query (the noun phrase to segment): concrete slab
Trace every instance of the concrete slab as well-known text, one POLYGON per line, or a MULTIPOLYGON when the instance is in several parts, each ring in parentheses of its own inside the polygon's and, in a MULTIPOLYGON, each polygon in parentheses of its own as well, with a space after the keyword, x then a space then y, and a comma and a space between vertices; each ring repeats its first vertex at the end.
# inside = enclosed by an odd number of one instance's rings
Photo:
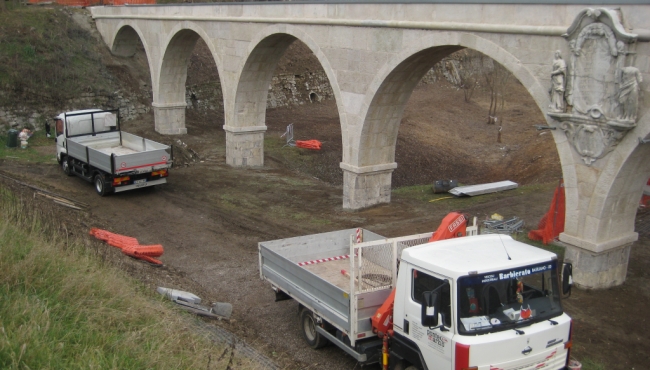
POLYGON ((456 196, 474 196, 492 193, 502 191, 514 189, 518 187, 518 184, 514 182, 507 180, 509 181, 504 181, 484 184, 472 185, 453 188, 448 192, 456 196))

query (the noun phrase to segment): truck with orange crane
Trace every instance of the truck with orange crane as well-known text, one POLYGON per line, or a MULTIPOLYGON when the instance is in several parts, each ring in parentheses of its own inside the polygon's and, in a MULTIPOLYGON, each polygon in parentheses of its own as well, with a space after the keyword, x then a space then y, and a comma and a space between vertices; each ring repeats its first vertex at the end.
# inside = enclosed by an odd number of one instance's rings
POLYGON ((479 235, 477 225, 468 226, 469 216, 454 212, 446 216, 435 232, 392 238, 386 238, 361 228, 262 242, 258 244, 260 277, 270 283, 278 301, 288 299, 297 300, 301 330, 306 341, 315 350, 331 342, 362 364, 380 363, 383 369, 515 370, 540 369, 566 369, 570 359, 572 320, 562 309, 561 297, 571 292, 571 265, 560 265, 555 254, 499 234, 479 235))

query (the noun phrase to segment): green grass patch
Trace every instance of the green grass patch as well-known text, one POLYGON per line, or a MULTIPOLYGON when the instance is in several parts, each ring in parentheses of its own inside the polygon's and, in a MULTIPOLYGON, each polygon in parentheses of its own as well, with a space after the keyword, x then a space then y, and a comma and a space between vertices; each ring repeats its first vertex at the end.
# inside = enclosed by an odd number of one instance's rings
MULTIPOLYGON (((47 138, 43 130, 34 133, 28 141, 28 146, 24 149, 21 148, 21 143, 19 139, 17 141, 17 147, 13 148, 7 148, 7 136, 5 131, 4 136, 0 135, 0 158, 37 163, 55 163, 56 158, 56 154, 44 154, 36 148, 39 147, 54 146, 53 138, 47 138)), ((51 152, 55 153, 54 148, 51 152)))
POLYGON ((449 193, 442 193, 434 194, 431 185, 418 185, 401 187, 393 190, 392 194, 399 197, 425 202, 429 202, 436 205, 450 205, 455 209, 459 209, 491 201, 520 195, 524 196, 535 193, 549 191, 558 185, 555 183, 546 183, 542 184, 534 184, 521 186, 515 189, 473 197, 456 197, 449 193))
POLYGON ((589 358, 586 359, 581 361, 580 361, 582 365, 582 370, 604 370, 607 368, 602 362, 589 358))
MULTIPOLYGON (((230 359, 229 348, 213 344, 207 336, 194 331, 196 319, 173 308, 173 304, 145 288, 122 272, 103 263, 90 250, 78 245, 65 243, 56 233, 57 227, 47 213, 30 208, 33 204, 14 196, 10 191, 0 186, 0 298, 0 369, 225 369, 230 359)), ((256 368, 249 360, 235 356, 231 367, 246 369, 256 368)))
POLYGON ((265 154, 272 156, 284 163, 290 168, 295 169, 310 165, 314 160, 314 155, 317 155, 308 149, 286 146, 286 142, 285 138, 273 137, 269 135, 265 135, 264 144, 265 154))
POLYGON ((317 225, 328 225, 332 223, 332 221, 327 219, 323 219, 318 218, 310 220, 310 223, 317 225))

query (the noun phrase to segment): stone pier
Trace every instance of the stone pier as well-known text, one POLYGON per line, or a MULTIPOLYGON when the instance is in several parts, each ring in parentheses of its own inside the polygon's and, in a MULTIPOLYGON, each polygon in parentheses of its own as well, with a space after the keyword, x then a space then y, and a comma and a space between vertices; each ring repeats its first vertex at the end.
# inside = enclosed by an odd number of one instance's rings
POLYGON ((165 104, 153 103, 152 106, 154 111, 155 127, 156 132, 166 135, 171 135, 186 134, 187 130, 185 126, 185 120, 186 102, 180 103, 169 103, 165 104))
POLYGON ((241 127, 223 126, 226 133, 226 163, 231 166, 236 167, 259 167, 264 165, 264 159, 263 155, 264 145, 264 134, 266 131, 266 126, 241 127))
POLYGON ((397 163, 392 163, 380 165, 363 167, 357 167, 341 162, 340 166, 343 170, 344 177, 343 204, 343 209, 360 209, 383 203, 389 203, 391 198, 391 183, 392 173, 397 166, 397 163))

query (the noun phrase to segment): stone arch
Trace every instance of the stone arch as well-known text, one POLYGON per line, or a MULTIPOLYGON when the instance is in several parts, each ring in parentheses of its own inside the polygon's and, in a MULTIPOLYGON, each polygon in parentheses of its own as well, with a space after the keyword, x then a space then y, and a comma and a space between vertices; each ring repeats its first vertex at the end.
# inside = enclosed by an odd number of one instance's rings
POLYGON ((257 126, 264 123, 268 87, 278 62, 292 42, 298 40, 305 44, 316 57, 328 78, 337 102, 337 109, 342 120, 344 115, 339 103, 341 99, 336 76, 327 58, 316 41, 305 31, 297 27, 289 25, 274 25, 265 28, 251 40, 247 59, 236 79, 238 85, 235 94, 235 116, 230 127, 257 126), (252 119, 253 112, 244 112, 246 105, 252 104, 248 100, 252 95, 256 96, 254 113, 256 117, 252 119), (246 123, 256 122, 252 125, 246 123))
MULTIPOLYGON (((427 37, 417 49, 404 50, 390 60, 376 75, 368 89, 363 105, 365 111, 361 113, 364 119, 359 145, 359 153, 353 153, 349 158, 351 164, 361 167, 381 164, 394 159, 394 149, 391 154, 384 146, 368 148, 375 153, 361 154, 373 141, 368 139, 368 135, 373 136, 377 131, 379 126, 384 126, 388 124, 398 125, 405 105, 417 83, 432 66, 444 57, 463 48, 471 48, 491 58, 509 70, 526 88, 542 112, 544 107, 548 106, 549 100, 548 94, 531 72, 525 68, 517 58, 498 45, 491 41, 472 34, 440 32, 433 37, 427 37), (374 161, 370 158, 379 158, 380 162, 374 161), (391 114, 384 114, 387 110, 391 114)), ((390 131, 396 134, 397 130, 391 127, 390 131)), ((551 121, 547 116, 547 122, 551 121)), ((560 139, 556 137, 556 143, 560 139)), ((397 138, 391 138, 392 142, 397 138)))
POLYGON ((157 67, 156 79, 153 83, 154 110, 156 130, 163 134, 183 134, 187 132, 185 125, 185 111, 186 107, 185 94, 185 85, 187 78, 187 68, 191 54, 199 38, 203 39, 212 54, 218 72, 220 72, 221 61, 211 40, 203 29, 192 22, 185 21, 176 25, 169 33, 163 49, 162 56, 157 67))
MULTIPOLYGON (((111 45, 111 54, 123 57, 132 57, 137 51, 138 40, 144 45, 146 41, 142 36, 141 31, 133 24, 128 24, 125 22, 121 22, 118 26, 112 42, 108 45, 111 45)), ((148 52, 148 49, 145 45, 145 52, 148 52)))
POLYGON ((221 77, 221 59, 214 46, 207 34, 202 28, 192 22, 181 22, 172 29, 169 33, 163 49, 163 56, 158 67, 158 91, 154 91, 154 101, 161 104, 170 103, 184 102, 185 98, 185 83, 187 76, 187 66, 192 52, 197 41, 201 38, 207 45, 214 59, 219 74, 221 77))
POLYGON ((150 76, 153 85, 155 82, 154 63, 152 63, 151 55, 151 51, 146 39, 138 26, 134 22, 128 21, 121 21, 116 28, 117 31, 113 34, 113 39, 106 43, 111 46, 111 54, 123 57, 132 57, 136 54, 138 42, 142 43, 149 68, 150 76))
POLYGON ((227 132, 227 163, 233 166, 263 166, 263 134, 266 129, 265 121, 268 89, 277 64, 288 48, 296 40, 301 41, 313 52, 327 76, 334 94, 342 127, 345 127, 344 116, 340 103, 340 93, 334 72, 328 60, 316 42, 302 29, 289 25, 273 25, 263 29, 251 40, 246 60, 235 80, 237 84, 233 98, 234 106, 226 112, 226 124, 224 128, 227 132))
POLYGON ((639 144, 639 138, 646 138, 650 130, 650 114, 646 114, 639 121, 639 126, 628 134, 613 152, 589 166, 577 162, 576 167, 580 177, 579 188, 573 190, 579 197, 578 208, 572 209, 567 207, 565 232, 560 235, 560 240, 566 243, 565 261, 573 263, 574 282, 577 286, 588 289, 598 289, 621 285, 625 280, 632 243, 638 239, 638 235, 634 230, 637 211, 644 186, 650 176, 650 144, 639 144))
MULTIPOLYGON (((444 57, 460 49, 469 48, 478 51, 499 63, 511 72, 524 86, 543 113, 550 102, 548 93, 537 78, 512 54, 494 42, 473 34, 463 33, 440 32, 433 34, 420 31, 413 31, 413 38, 420 37, 421 41, 418 47, 404 50, 393 57, 376 75, 369 87, 365 97, 360 115, 363 119, 359 132, 354 138, 356 142, 344 149, 342 167, 357 173, 364 173, 376 171, 392 171, 397 165, 394 161, 398 129, 405 107, 414 88, 429 68, 444 57)), ((562 166, 568 186, 576 186, 574 161, 566 136, 557 129, 553 134, 562 166)), ((571 201, 577 203, 577 193, 575 198, 570 199, 567 194, 567 209, 571 201)), ((548 123, 552 124, 552 120, 544 114, 548 123)))
MULTIPOLYGON (((579 208, 572 210, 567 207, 567 226, 564 233, 574 236, 581 236, 583 240, 589 243, 586 247, 595 252, 601 252, 613 246, 623 245, 635 241, 637 236, 634 230, 635 217, 644 186, 650 177, 650 163, 647 159, 650 155, 650 144, 639 144, 639 139, 647 136, 650 132, 650 113, 646 113, 639 121, 637 129, 629 133, 613 152, 588 167, 578 162, 583 180, 597 177, 593 185, 583 182, 578 184, 584 204, 579 204, 579 208), (585 210, 585 217, 573 217, 572 212, 577 214, 581 210, 585 210)), ((582 246, 577 241, 569 240, 574 242, 576 246, 582 246)), ((567 240, 567 235, 563 235, 563 240, 567 240)))

